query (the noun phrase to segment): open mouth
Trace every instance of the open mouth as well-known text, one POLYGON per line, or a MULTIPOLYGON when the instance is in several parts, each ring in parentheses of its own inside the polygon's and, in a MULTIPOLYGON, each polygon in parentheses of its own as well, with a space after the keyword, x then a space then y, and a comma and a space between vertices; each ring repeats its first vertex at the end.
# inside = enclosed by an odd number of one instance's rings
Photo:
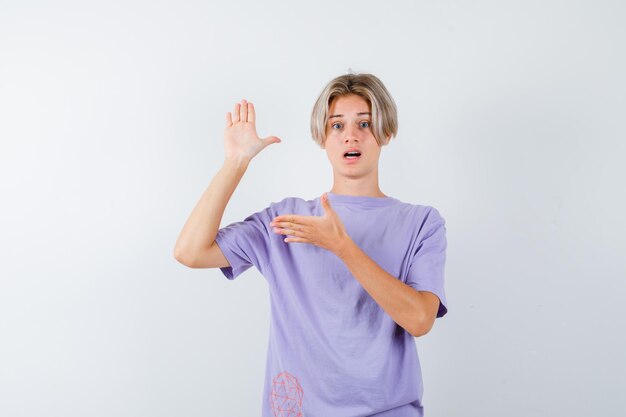
POLYGON ((350 152, 346 152, 344 155, 344 159, 351 160, 355 160, 360 158, 361 154, 360 152, 352 151, 350 152))

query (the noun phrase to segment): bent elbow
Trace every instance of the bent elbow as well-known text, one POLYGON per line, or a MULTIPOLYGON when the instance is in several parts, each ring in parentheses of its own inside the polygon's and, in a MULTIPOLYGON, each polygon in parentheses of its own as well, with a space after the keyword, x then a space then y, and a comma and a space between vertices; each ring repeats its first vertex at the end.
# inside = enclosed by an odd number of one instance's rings
POLYGON ((430 330, 431 329, 419 328, 417 329, 413 329, 415 330, 411 331, 412 336, 416 338, 419 337, 426 335, 430 330))
POLYGON ((424 318, 424 319, 416 321, 413 327, 410 331, 413 337, 418 337, 423 336, 430 332, 434 324, 434 320, 428 318, 424 318))
POLYGON ((188 267, 193 268, 193 263, 191 259, 187 256, 185 252, 182 251, 177 248, 175 248, 173 252, 173 257, 181 264, 188 267))

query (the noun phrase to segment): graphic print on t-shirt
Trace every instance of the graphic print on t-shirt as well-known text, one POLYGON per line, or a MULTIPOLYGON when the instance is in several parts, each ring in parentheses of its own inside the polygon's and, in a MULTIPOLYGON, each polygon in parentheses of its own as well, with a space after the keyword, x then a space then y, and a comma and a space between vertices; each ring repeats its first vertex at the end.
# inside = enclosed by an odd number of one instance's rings
POLYGON ((301 410, 303 398, 303 390, 296 377, 288 372, 282 372, 273 379, 272 386, 272 390, 270 396, 270 403, 274 417, 304 417, 301 410))

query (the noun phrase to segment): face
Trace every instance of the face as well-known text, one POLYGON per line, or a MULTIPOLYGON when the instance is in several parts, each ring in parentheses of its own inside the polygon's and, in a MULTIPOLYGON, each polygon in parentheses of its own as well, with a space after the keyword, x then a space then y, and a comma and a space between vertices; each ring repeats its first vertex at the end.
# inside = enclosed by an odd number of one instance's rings
POLYGON ((343 175, 351 177, 361 177, 368 174, 377 175, 378 164, 381 148, 376 141, 371 128, 371 110, 366 100, 357 95, 347 95, 334 99, 329 110, 329 118, 326 128, 326 138, 324 146, 335 174, 343 175), (346 152, 354 147, 361 155, 354 158, 345 157, 346 152))

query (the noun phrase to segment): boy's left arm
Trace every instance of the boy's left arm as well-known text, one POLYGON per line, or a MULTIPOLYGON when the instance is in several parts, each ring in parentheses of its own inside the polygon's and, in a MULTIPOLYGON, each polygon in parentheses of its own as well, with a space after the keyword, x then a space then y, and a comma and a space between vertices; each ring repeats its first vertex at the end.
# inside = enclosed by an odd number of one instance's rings
POLYGON ((358 247, 348 234, 340 218, 332 208, 325 193, 321 198, 324 216, 306 216, 294 214, 287 214, 276 216, 270 223, 275 233, 289 235, 283 241, 290 243, 308 243, 327 249, 339 257, 346 265, 352 274, 370 295, 395 322, 415 337, 421 336, 429 332, 433 325, 438 311, 440 300, 436 294, 426 291, 419 291, 401 281, 387 272, 358 247))
POLYGON ((346 238, 341 245, 334 252, 346 265, 352 274, 379 305, 390 315, 393 320, 415 337, 422 336, 430 331, 435 321, 440 301, 438 296, 428 291, 418 291, 406 284, 387 272, 358 247, 352 239, 346 238))

